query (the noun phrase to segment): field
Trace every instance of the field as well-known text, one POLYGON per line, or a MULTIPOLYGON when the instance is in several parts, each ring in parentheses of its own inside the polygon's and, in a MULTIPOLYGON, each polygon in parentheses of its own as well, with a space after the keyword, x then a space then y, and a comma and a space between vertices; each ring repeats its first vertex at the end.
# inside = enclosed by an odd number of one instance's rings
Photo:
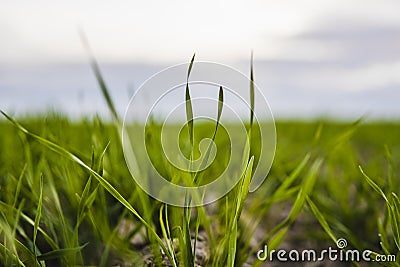
POLYGON ((373 265, 400 266, 400 182, 396 168, 400 160, 400 123, 387 121, 368 122, 361 119, 351 123, 327 120, 303 121, 277 121, 275 125, 276 136, 270 120, 258 121, 254 110, 255 91, 252 66, 250 77, 250 110, 248 123, 222 123, 225 88, 219 86, 215 121, 199 121, 193 115, 193 102, 188 80, 194 63, 194 55, 188 67, 185 94, 186 123, 182 126, 175 124, 163 124, 163 120, 152 117, 145 124, 127 119, 123 125, 96 62, 92 59, 92 67, 113 118, 108 121, 98 116, 89 119, 71 120, 61 114, 51 113, 16 119, 1 111, 4 119, 0 121, 0 191, 0 261, 5 266, 276 266, 287 265, 296 266, 300 263, 321 264, 325 266, 369 266, 373 265), (252 182, 260 179, 257 166, 269 166, 273 150, 275 137, 277 141, 274 160, 267 178, 259 189, 251 195, 252 182), (155 180, 157 176, 174 184, 172 190, 155 180), (212 201, 207 200, 222 190, 226 192, 212 201), (193 189, 212 184, 211 190, 193 189), (222 183, 213 183, 223 177, 222 183), (177 185, 186 187, 183 191, 177 185))
MULTIPOLYGON (((397 168, 400 162, 400 123, 388 121, 367 122, 362 120, 353 123, 325 120, 303 121, 276 121, 277 149, 272 168, 267 179, 258 191, 246 195, 246 177, 225 197, 210 205, 196 208, 181 208, 165 205, 151 198, 134 183, 125 163, 119 133, 114 124, 97 118, 74 120, 53 113, 21 118, 17 121, 2 119, 0 124, 0 262, 5 266, 153 266, 157 265, 182 266, 286 266, 275 258, 272 263, 260 261, 255 255, 268 244, 268 249, 313 249, 320 251, 329 247, 337 248, 336 242, 340 239, 348 241, 345 250, 372 250, 371 260, 380 255, 396 255, 397 262, 379 262, 384 266, 400 266, 399 202, 400 182, 397 168)), ((324 260, 322 266, 381 266, 377 263, 349 261, 331 262, 324 260)))

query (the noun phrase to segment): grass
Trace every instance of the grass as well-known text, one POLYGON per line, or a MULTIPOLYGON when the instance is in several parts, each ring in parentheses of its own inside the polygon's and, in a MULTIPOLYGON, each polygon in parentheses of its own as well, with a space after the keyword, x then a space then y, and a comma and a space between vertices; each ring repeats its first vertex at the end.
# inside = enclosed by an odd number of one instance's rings
MULTIPOLYGON (((373 256, 395 254, 398 262, 380 262, 384 266, 400 266, 400 222, 399 207, 400 181, 397 168, 400 162, 400 122, 362 122, 349 123, 324 120, 310 122, 298 121, 276 121, 278 139, 276 157, 268 178, 256 193, 248 194, 253 165, 257 160, 257 140, 249 138, 248 146, 242 157, 246 171, 233 190, 220 200, 204 207, 180 208, 167 205, 154 200, 139 188, 131 177, 124 160, 120 137, 120 122, 97 64, 93 60, 92 65, 116 123, 107 122, 98 117, 73 121, 61 115, 49 114, 21 118, 17 121, 4 113, 7 120, 0 120, 0 262, 5 266, 114 266, 142 266, 146 264, 178 266, 243 266, 246 262, 257 267, 267 263, 256 260, 257 251, 268 244, 269 249, 276 249, 282 246, 303 249, 322 249, 333 246, 340 237, 349 241, 346 249, 371 250, 373 256)), ((189 157, 196 158, 195 149, 201 136, 211 134, 218 147, 224 145, 224 140, 218 133, 219 125, 193 125, 189 85, 186 89, 188 128, 188 135, 180 141, 188 146, 189 157)), ((174 171, 160 155, 156 167, 174 181, 185 175, 174 171)), ((160 126, 155 122, 145 130, 153 137, 159 136, 160 126)), ((190 183, 201 183, 201 172, 189 174, 190 183)), ((148 149, 155 155, 159 154, 156 140, 148 149)), ((354 263, 355 266, 379 266, 379 263, 354 263)), ((217 164, 212 167, 218 172, 225 165, 217 164)), ((220 88, 219 99, 223 103, 223 88, 220 88)), ((217 117, 223 112, 220 104, 217 117)))
MULTIPOLYGON (((148 197, 134 184, 124 163, 118 133, 112 125, 103 123, 100 118, 75 122, 56 115, 48 115, 47 118, 41 117, 22 119, 26 128, 46 138, 42 140, 26 134, 5 121, 1 121, 1 203, 1 261, 6 265, 18 264, 28 266, 45 263, 49 266, 60 265, 108 265, 115 261, 138 263, 142 257, 141 250, 128 241, 140 236, 145 244, 152 244, 156 251, 162 238, 166 250, 177 264, 182 261, 174 250, 175 240, 183 232, 182 209, 166 206, 148 197), (44 140, 60 143, 65 149, 60 151, 48 143, 40 144, 44 140), (128 223, 132 226, 130 230, 122 233, 122 226, 128 223), (72 151, 82 162, 76 159, 66 151, 72 151)), ((312 242, 317 249, 332 243, 329 239, 345 237, 353 248, 374 250, 379 253, 398 254, 398 207, 399 181, 396 172, 400 156, 400 149, 396 138, 400 131, 400 124, 390 123, 374 123, 355 125, 331 122, 297 122, 277 122, 278 142, 276 158, 269 177, 260 189, 246 197, 245 186, 240 186, 213 205, 196 211, 188 226, 189 234, 198 229, 204 229, 208 234, 211 258, 209 264, 219 266, 227 262, 229 257, 239 266, 265 243, 277 247, 283 241, 296 237, 312 242), (299 216, 312 218, 314 226, 310 230, 307 226, 303 232, 289 233, 299 216), (259 245, 251 246, 253 233, 261 228, 266 236, 257 236, 259 245), (288 204, 290 211, 286 218, 281 219, 282 208, 288 204), (386 148, 379 142, 385 137, 386 148), (244 210, 242 216, 238 219, 240 209, 244 210), (361 164, 363 173, 357 168, 361 164), (315 137, 321 126, 320 134, 315 137)))

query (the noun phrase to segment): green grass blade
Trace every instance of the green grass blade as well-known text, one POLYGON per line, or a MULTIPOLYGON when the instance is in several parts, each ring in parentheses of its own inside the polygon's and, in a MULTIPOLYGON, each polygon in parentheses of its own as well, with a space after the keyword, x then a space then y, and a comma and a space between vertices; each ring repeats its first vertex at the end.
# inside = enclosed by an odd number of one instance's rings
POLYGON ((315 160, 308 173, 304 181, 303 182, 299 192, 297 198, 294 203, 287 219, 291 222, 293 222, 303 208, 306 202, 306 199, 312 191, 318 176, 318 173, 323 161, 322 159, 318 159, 316 160, 315 160))
POLYGON ((398 197, 393 191, 392 193, 392 197, 393 201, 392 206, 392 214, 391 219, 392 229, 394 237, 395 242, 398 249, 400 251, 400 206, 400 202, 398 197))
POLYGON ((183 235, 181 239, 180 246, 180 250, 181 248, 183 258, 184 266, 193 267, 194 265, 194 260, 193 251, 191 243, 190 230, 190 208, 185 206, 184 211, 183 222, 182 235, 183 235))
POLYGON ((85 206, 84 205, 89 195, 90 185, 91 187, 91 181, 92 177, 90 176, 87 181, 84 187, 84 189, 81 196, 79 198, 78 212, 77 213, 78 217, 77 221, 77 225, 78 227, 80 223, 83 218, 83 214, 85 206))
POLYGON ((389 246, 390 246, 387 233, 386 232, 385 228, 382 222, 382 220, 377 219, 378 230, 379 230, 380 245, 382 249, 385 254, 390 254, 389 246))
POLYGON ((388 186, 388 190, 392 191, 394 190, 393 185, 393 174, 395 165, 392 154, 391 153, 387 145, 385 145, 385 151, 386 157, 389 163, 388 168, 388 175, 387 173, 388 178, 387 180, 388 186))
POLYGON ((38 204, 36 212, 34 224, 33 237, 34 253, 36 256, 36 244, 38 229, 41 218, 42 212, 43 191, 43 176, 41 176, 40 179, 40 184, 39 186, 40 190, 38 204))
POLYGON ((254 78, 253 61, 253 51, 251 54, 251 61, 250 78, 250 109, 251 107, 250 114, 250 128, 252 127, 254 118, 255 101, 254 98, 255 98, 254 93, 254 78))
POLYGON ((186 116, 188 125, 189 137, 192 148, 192 156, 193 154, 193 145, 194 140, 193 131, 193 112, 191 99, 189 87, 189 78, 193 65, 195 57, 195 54, 194 54, 189 65, 186 82, 185 96, 186 106, 186 116))
POLYGON ((193 254, 195 258, 196 255, 197 242, 199 230, 201 221, 200 220, 200 212, 201 208, 196 208, 197 210, 197 215, 195 228, 195 232, 193 248, 193 254))
MULTIPOLYGON (((223 89, 222 86, 220 86, 219 91, 219 96, 217 119, 215 129, 212 137, 212 141, 214 142, 217 134, 221 116, 222 115, 224 99, 223 89)), ((200 168, 198 169, 203 169, 207 163, 211 152, 212 143, 210 143, 207 148, 206 153, 200 165, 200 168)), ((198 180, 200 179, 199 174, 199 170, 197 170, 194 176, 194 184, 197 184, 198 180)))
POLYGON ((311 210, 318 221, 322 227, 331 239, 336 243, 337 241, 337 239, 335 235, 332 230, 327 221, 323 215, 312 200, 308 197, 307 198, 307 203, 311 209, 311 210))
POLYGON ((40 261, 44 261, 54 259, 59 259, 68 256, 73 255, 79 252, 85 247, 89 244, 88 243, 84 244, 84 245, 72 248, 68 248, 55 250, 41 254, 42 255, 37 256, 37 259, 40 261))
POLYGON ((271 239, 268 243, 268 248, 270 251, 278 248, 281 243, 285 237, 287 233, 288 232, 290 227, 288 226, 286 226, 279 230, 271 239))
MULTIPOLYGON (((183 261, 185 266, 194 266, 194 260, 190 234, 190 219, 191 209, 189 208, 191 200, 189 196, 185 195, 185 202, 186 206, 184 209, 184 214, 182 224, 183 224, 182 231, 182 235, 180 240, 182 245, 181 247, 182 251, 183 261)), ((192 164, 191 162, 194 158, 194 134, 193 130, 194 126, 193 115, 193 111, 190 93, 189 86, 189 79, 195 58, 195 54, 193 54, 190 64, 189 64, 186 81, 185 95, 186 107, 186 116, 188 127, 189 137, 191 148, 190 161, 189 170, 192 171, 192 164)), ((195 174, 191 173, 193 181, 196 179, 195 174)))
MULTIPOLYGON (((18 240, 16 236, 17 229, 19 225, 19 221, 22 213, 22 209, 24 205, 24 201, 21 201, 21 202, 17 210, 16 215, 15 222, 12 231, 11 235, 11 239, 14 240, 15 245, 17 240, 18 240)), ((21 258, 19 254, 21 253, 16 249, 15 250, 15 253, 16 257, 21 258)), ((13 247, 17 248, 16 247, 16 246, 13 247)))
POLYGON ((224 98, 223 89, 221 85, 219 89, 219 94, 218 98, 219 102, 218 103, 218 108, 217 123, 216 128, 218 128, 219 123, 222 113, 224 101, 224 98))
POLYGON ((118 115, 117 111, 113 102, 107 86, 104 80, 98 64, 93 54, 86 36, 83 32, 84 31, 79 31, 80 35, 81 41, 88 55, 90 62, 90 64, 94 73, 99 86, 106 101, 108 107, 112 114, 113 119, 119 124, 121 123, 118 115))
POLYGON ((227 266, 234 267, 235 265, 235 260, 237 248, 237 233, 238 223, 244 204, 246 198, 249 191, 249 188, 252 176, 252 169, 254 160, 254 156, 252 156, 248 163, 245 171, 243 176, 240 181, 235 201, 236 205, 233 211, 233 215, 231 219, 228 234, 227 262, 227 266))
POLYGON ((17 187, 16 188, 14 197, 13 206, 13 207, 17 207, 16 206, 20 192, 23 178, 25 174, 27 168, 27 164, 25 164, 18 179, 17 187))
POLYGON ((378 193, 382 196, 387 203, 389 202, 385 194, 381 188, 364 172, 361 166, 359 166, 359 168, 362 174, 370 186, 378 193))
POLYGON ((253 155, 250 159, 246 169, 245 172, 242 182, 238 197, 239 202, 238 203, 237 210, 237 214, 236 216, 238 220, 240 216, 246 199, 248 194, 251 181, 252 177, 252 170, 254 161, 254 157, 253 155))
POLYGON ((190 62, 188 69, 187 75, 187 79, 189 78, 193 65, 195 57, 195 53, 194 53, 190 62))
POLYGON ((168 227, 168 225, 166 226, 164 223, 163 212, 165 206, 165 213, 166 217, 165 220, 167 224, 168 224, 167 209, 167 208, 166 204, 165 204, 161 206, 159 214, 159 219, 160 225, 165 242, 166 243, 171 255, 173 255, 173 257, 174 261, 170 263, 175 267, 177 267, 177 264, 175 260, 176 258, 170 234, 168 227))
POLYGON ((235 261, 237 246, 237 228, 238 224, 236 219, 232 223, 228 240, 228 247, 227 262, 227 266, 230 267, 234 267, 235 265, 235 261))
POLYGON ((303 170, 305 166, 306 166, 310 159, 310 154, 308 153, 300 163, 296 167, 291 173, 288 178, 286 178, 282 184, 279 187, 274 194, 275 197, 275 195, 278 196, 284 194, 285 191, 290 187, 300 174, 303 170))

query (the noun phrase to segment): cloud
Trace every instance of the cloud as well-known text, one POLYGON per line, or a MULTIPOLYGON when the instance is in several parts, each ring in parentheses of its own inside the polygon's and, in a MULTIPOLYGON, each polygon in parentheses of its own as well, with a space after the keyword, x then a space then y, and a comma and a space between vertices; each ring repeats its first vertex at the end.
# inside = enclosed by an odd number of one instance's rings
MULTIPOLYGON (((166 2, 144 1, 123 1, 117 4, 91 1, 71 1, 56 4, 48 0, 42 0, 37 3, 23 4, 8 2, 0 12, 0 35, 4 41, 0 44, 0 87, 3 103, 12 103, 28 89, 53 88, 89 88, 95 87, 91 74, 84 79, 77 79, 77 68, 59 69, 50 67, 55 72, 43 70, 46 75, 38 75, 42 67, 34 67, 48 61, 50 65, 65 62, 86 64, 86 57, 81 46, 76 29, 78 24, 84 27, 91 42, 94 51, 102 66, 116 61, 120 65, 111 67, 109 75, 117 77, 110 82, 113 88, 125 88, 127 81, 133 79, 132 74, 144 69, 138 62, 145 62, 154 66, 173 64, 188 60, 195 50, 200 60, 210 60, 233 65, 248 74, 248 60, 250 51, 254 49, 256 79, 277 110, 284 112, 292 108, 295 115, 300 114, 302 109, 310 113, 335 110, 363 112, 370 109, 378 111, 391 110, 393 114, 400 114, 400 108, 391 104, 398 94, 400 83, 400 5, 399 0, 329 0, 325 1, 309 0, 294 2, 289 0, 275 1, 216 1, 194 2, 175 0, 166 2), (32 63, 32 73, 26 73, 18 67, 20 63, 32 63), (63 79, 70 82, 61 87, 57 82, 63 79), (10 70, 10 65, 18 65, 15 70, 10 70), (7 99, 6 95, 14 95, 13 100, 7 99), (139 68, 128 68, 129 63, 139 68), (240 66, 242 59, 246 62, 240 66)), ((148 78, 147 73, 136 80, 148 78)), ((126 91, 115 94, 126 96, 126 91)), ((38 97, 48 93, 37 93, 38 97)))
POLYGON ((374 23, 368 18, 361 19, 360 17, 350 18, 338 15, 335 21, 330 17, 323 19, 307 30, 299 34, 285 38, 278 54, 270 59, 259 60, 261 79, 268 87, 277 88, 288 88, 292 91, 303 92, 327 91, 340 92, 349 92, 373 90, 393 89, 400 86, 400 21, 389 23, 382 18, 381 22, 375 18, 374 23))
POLYGON ((294 42, 309 42, 318 43, 320 47, 325 47, 328 49, 332 47, 341 52, 336 54, 335 61, 340 61, 351 65, 390 62, 394 62, 400 60, 400 24, 394 25, 389 25, 384 23, 380 24, 379 23, 373 24, 367 21, 341 21, 333 23, 332 22, 318 28, 299 35, 294 38, 294 42))

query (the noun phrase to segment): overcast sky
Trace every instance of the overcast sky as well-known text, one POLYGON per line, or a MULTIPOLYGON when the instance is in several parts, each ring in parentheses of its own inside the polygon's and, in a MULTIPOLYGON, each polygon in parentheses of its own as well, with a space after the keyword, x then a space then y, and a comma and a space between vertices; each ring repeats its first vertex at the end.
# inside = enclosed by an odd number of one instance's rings
MULTIPOLYGON (((98 59, 104 66, 108 64, 138 66, 143 64, 157 71, 153 66, 166 66, 187 61, 195 51, 199 59, 230 64, 246 72, 250 51, 254 51, 257 78, 262 87, 268 87, 271 104, 279 112, 291 114, 288 109, 311 109, 306 112, 335 113, 334 109, 343 109, 345 113, 355 109, 355 116, 371 113, 400 116, 400 109, 394 99, 400 99, 400 1, 379 0, 289 1, 223 1, 217 0, 193 1, 181 0, 159 1, 39 1, 0 1, 0 97, 0 105, 17 108, 15 92, 37 86, 47 81, 36 79, 35 66, 42 65, 83 64, 87 62, 78 34, 78 27, 84 30, 98 59), (337 101, 334 106, 325 106, 331 101, 337 101)), ((141 83, 151 71, 142 70, 143 75, 132 80, 127 72, 120 83, 141 83)), ((79 86, 78 81, 71 85, 71 91, 89 87, 92 81, 79 86)))

